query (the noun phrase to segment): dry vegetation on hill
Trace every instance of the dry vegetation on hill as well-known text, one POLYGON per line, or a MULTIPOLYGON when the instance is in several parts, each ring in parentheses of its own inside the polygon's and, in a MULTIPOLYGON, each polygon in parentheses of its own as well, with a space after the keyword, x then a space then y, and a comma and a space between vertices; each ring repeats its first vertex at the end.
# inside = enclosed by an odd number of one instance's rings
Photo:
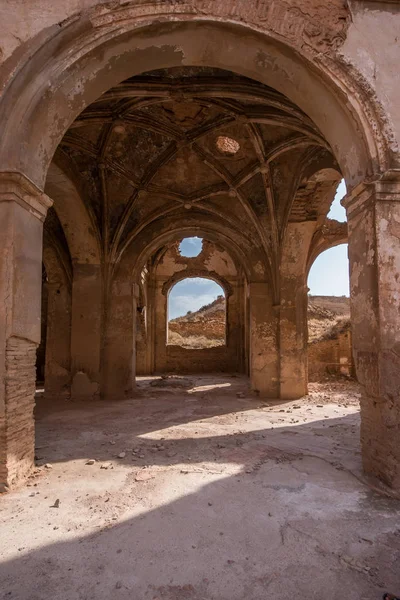
MULTIPOLYGON (((186 315, 170 320, 168 341, 169 345, 177 345, 188 348, 205 348, 225 345, 225 296, 219 296, 216 300, 194 312, 189 311, 186 315)), ((349 298, 343 296, 339 297, 331 296, 309 296, 308 311, 308 322, 309 342, 312 343, 319 340, 332 338, 345 329, 350 328, 350 311, 349 298)))
POLYGON ((211 303, 202 307, 197 311, 193 312, 189 311, 186 315, 179 317, 169 321, 169 328, 168 343, 171 345, 177 345, 188 348, 206 348, 218 346, 223 346, 225 343, 225 322, 226 318, 225 305, 225 297, 221 295, 211 303))
POLYGON ((342 296, 338 297, 332 296, 309 296, 308 309, 308 325, 309 343, 325 339, 330 339, 334 337, 339 333, 350 327, 350 305, 349 298, 342 296))

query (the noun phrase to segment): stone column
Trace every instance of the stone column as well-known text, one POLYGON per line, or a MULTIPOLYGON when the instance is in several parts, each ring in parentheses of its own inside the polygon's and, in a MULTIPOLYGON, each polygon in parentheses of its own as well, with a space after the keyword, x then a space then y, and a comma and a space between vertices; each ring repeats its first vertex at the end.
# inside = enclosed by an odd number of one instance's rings
POLYGON ((102 357, 102 396, 108 399, 121 399, 132 396, 135 385, 136 367, 136 323, 138 286, 132 283, 131 274, 128 269, 120 268, 112 280, 106 304, 105 342, 102 357))
POLYGON ((307 360, 308 348, 307 313, 307 296, 308 290, 306 280, 307 276, 306 269, 307 259, 311 241, 315 227, 315 220, 301 223, 288 223, 282 253, 280 275, 281 280, 280 303, 280 398, 285 399, 297 399, 307 394, 308 378, 307 360))
POLYGON ((50 280, 47 285, 48 293, 47 327, 46 346, 45 369, 45 393, 46 397, 53 397, 61 395, 69 395, 70 391, 70 380, 71 376, 70 372, 71 358, 71 297, 70 290, 66 282, 61 280, 60 281, 50 280))
POLYGON ((74 263, 73 268, 72 299, 71 348, 71 372, 72 376, 71 397, 75 399, 91 399, 100 393, 100 372, 103 302, 102 278, 101 265, 93 264, 80 264, 74 263))
POLYGON ((42 253, 43 223, 47 210, 52 204, 49 198, 22 174, 1 172, 0 177, 0 249, 1 253, 0 266, 0 491, 22 479, 28 474, 34 463, 34 429, 33 408, 34 410, 36 349, 40 341, 41 317, 42 253))
POLYGON ((152 327, 152 334, 154 341, 153 346, 155 371, 158 373, 166 373, 168 366, 167 346, 168 328, 168 294, 164 293, 162 281, 154 281, 154 276, 152 275, 150 286, 152 288, 151 292, 153 320, 152 327))
POLYGON ((266 283, 249 283, 250 338, 250 378, 252 389, 257 390, 261 397, 272 398, 278 398, 279 394, 279 359, 277 335, 278 331, 278 308, 273 305, 270 286, 266 283))
POLYGON ((378 477, 391 487, 400 489, 400 271, 400 171, 386 172, 378 181, 357 186, 342 202, 346 209, 348 218, 352 333, 353 343, 353 355, 358 379, 362 387, 361 414, 361 440, 364 470, 368 473, 378 477))

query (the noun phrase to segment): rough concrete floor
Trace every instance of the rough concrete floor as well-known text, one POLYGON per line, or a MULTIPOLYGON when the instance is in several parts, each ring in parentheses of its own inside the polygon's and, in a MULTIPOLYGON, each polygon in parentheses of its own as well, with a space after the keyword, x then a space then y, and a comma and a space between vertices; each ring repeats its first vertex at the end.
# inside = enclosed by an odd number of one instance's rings
POLYGON ((400 502, 377 494, 363 480, 360 466, 358 389, 354 384, 314 384, 310 397, 294 402, 265 403, 247 393, 247 380, 236 377, 209 376, 167 380, 141 380, 139 399, 108 403, 49 403, 39 399, 37 410, 37 453, 40 463, 50 463, 52 468, 40 467, 25 487, 0 497, 1 533, 0 597, 8 599, 97 600, 263 600, 270 599, 371 600, 381 598, 384 588, 400 593, 400 502))

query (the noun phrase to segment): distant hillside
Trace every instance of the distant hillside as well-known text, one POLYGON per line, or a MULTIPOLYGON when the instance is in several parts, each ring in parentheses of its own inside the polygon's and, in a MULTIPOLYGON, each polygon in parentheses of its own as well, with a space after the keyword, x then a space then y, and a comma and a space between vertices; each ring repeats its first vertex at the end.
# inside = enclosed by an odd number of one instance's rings
POLYGON ((225 319, 225 297, 222 295, 220 295, 211 303, 203 306, 195 312, 190 311, 185 315, 174 319, 170 321, 170 323, 191 322, 202 321, 209 318, 220 318, 225 319))
POLYGON ((208 347, 221 346, 225 344, 225 297, 221 295, 211 303, 202 307, 198 310, 193 312, 189 311, 186 315, 179 317, 169 321, 169 330, 168 343, 189 348, 203 348, 208 347))
POLYGON ((310 296, 308 298, 308 323, 309 343, 322 339, 333 337, 342 330, 350 326, 350 299, 344 296, 310 296))
MULTIPOLYGON (((202 307, 198 311, 189 312, 185 315, 174 319, 169 322, 169 338, 168 343, 191 348, 197 348, 217 346, 225 344, 225 297, 221 295, 211 303, 202 307)), ((349 298, 342 296, 308 296, 308 319, 309 341, 311 343, 318 340, 333 337, 341 330, 350 326, 350 305, 349 298)))

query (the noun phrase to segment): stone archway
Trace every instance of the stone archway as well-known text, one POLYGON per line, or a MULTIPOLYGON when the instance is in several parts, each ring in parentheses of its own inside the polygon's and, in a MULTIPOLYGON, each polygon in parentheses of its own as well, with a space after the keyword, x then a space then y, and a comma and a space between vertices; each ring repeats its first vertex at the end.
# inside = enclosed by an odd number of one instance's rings
MULTIPOLYGON (((398 402, 398 336, 394 324, 398 315, 396 268, 398 259, 392 252, 399 234, 388 224, 397 219, 399 184, 394 139, 383 110, 360 74, 346 68, 336 54, 346 36, 350 20, 348 9, 338 1, 327 11, 316 6, 305 12, 274 1, 267 7, 256 2, 242 11, 229 3, 214 5, 194 2, 182 7, 155 4, 143 8, 130 4, 119 8, 99 6, 42 32, 11 59, 3 73, 5 83, 0 105, 0 120, 4 126, 0 147, 1 188, 10 260, 2 267, 0 297, 8 299, 4 281, 17 281, 11 300, 12 310, 4 314, 2 352, 5 356, 2 372, 10 375, 2 389, 3 430, 16 414, 6 399, 17 375, 11 366, 18 358, 17 345, 27 357, 38 342, 35 312, 40 302, 41 222, 50 202, 42 192, 50 163, 59 143, 76 117, 103 94, 111 101, 138 95, 124 80, 145 71, 178 67, 208 67, 228 70, 274 88, 279 93, 272 104, 270 120, 299 130, 332 155, 351 190, 346 202, 349 219, 349 246, 352 277, 352 310, 354 315, 356 364, 365 393, 363 403, 363 432, 365 465, 368 471, 383 477, 390 485, 399 486, 399 454, 395 444, 386 444, 388 422, 398 429, 400 421, 398 402), (36 299, 28 311, 22 311, 27 290, 36 299)), ((261 226, 257 233, 264 240, 259 262, 253 260, 253 271, 269 271, 269 278, 255 277, 250 286, 252 323, 255 336, 253 352, 256 390, 263 387, 266 377, 275 383, 265 393, 285 395, 276 355, 268 356, 268 348, 277 348, 278 339, 286 339, 288 344, 280 358, 289 357, 299 329, 291 327, 290 304, 282 305, 282 272, 288 271, 298 240, 283 249, 284 227, 280 232, 269 182, 268 156, 259 144, 258 173, 264 183, 269 214, 275 225, 267 235, 261 226), (282 324, 282 319, 290 324, 286 335, 282 324)), ((133 241, 120 235, 112 252, 114 263, 104 260, 99 290, 104 310, 109 299, 114 308, 133 295, 121 259, 133 241)), ((27 471, 31 463, 16 441, 11 467, 9 452, 14 442, 7 432, 3 446, 1 481, 12 481, 27 471)), ((235 178, 226 178, 228 197, 239 199, 235 178)), ((246 95, 231 97, 227 88, 225 109, 233 111, 232 100, 246 102, 246 95)), ((227 220, 217 233, 232 225, 228 212, 215 214, 214 219, 227 220)), ((241 126, 253 118, 244 111, 234 117, 241 126)), ((33 402, 29 389, 24 396, 28 416, 33 402)), ((174 97, 179 102, 188 93, 182 85, 174 97)), ((308 223, 304 227, 307 247, 313 229, 308 223)), ((201 215, 192 211, 194 227, 201 215)), ((139 196, 143 187, 132 182, 139 196)), ((115 309, 111 319, 122 318, 115 309)), ((298 180, 293 192, 303 183, 298 180)), ((100 171, 107 165, 100 161, 100 171)), ((307 262, 303 251, 301 261, 307 262)))

